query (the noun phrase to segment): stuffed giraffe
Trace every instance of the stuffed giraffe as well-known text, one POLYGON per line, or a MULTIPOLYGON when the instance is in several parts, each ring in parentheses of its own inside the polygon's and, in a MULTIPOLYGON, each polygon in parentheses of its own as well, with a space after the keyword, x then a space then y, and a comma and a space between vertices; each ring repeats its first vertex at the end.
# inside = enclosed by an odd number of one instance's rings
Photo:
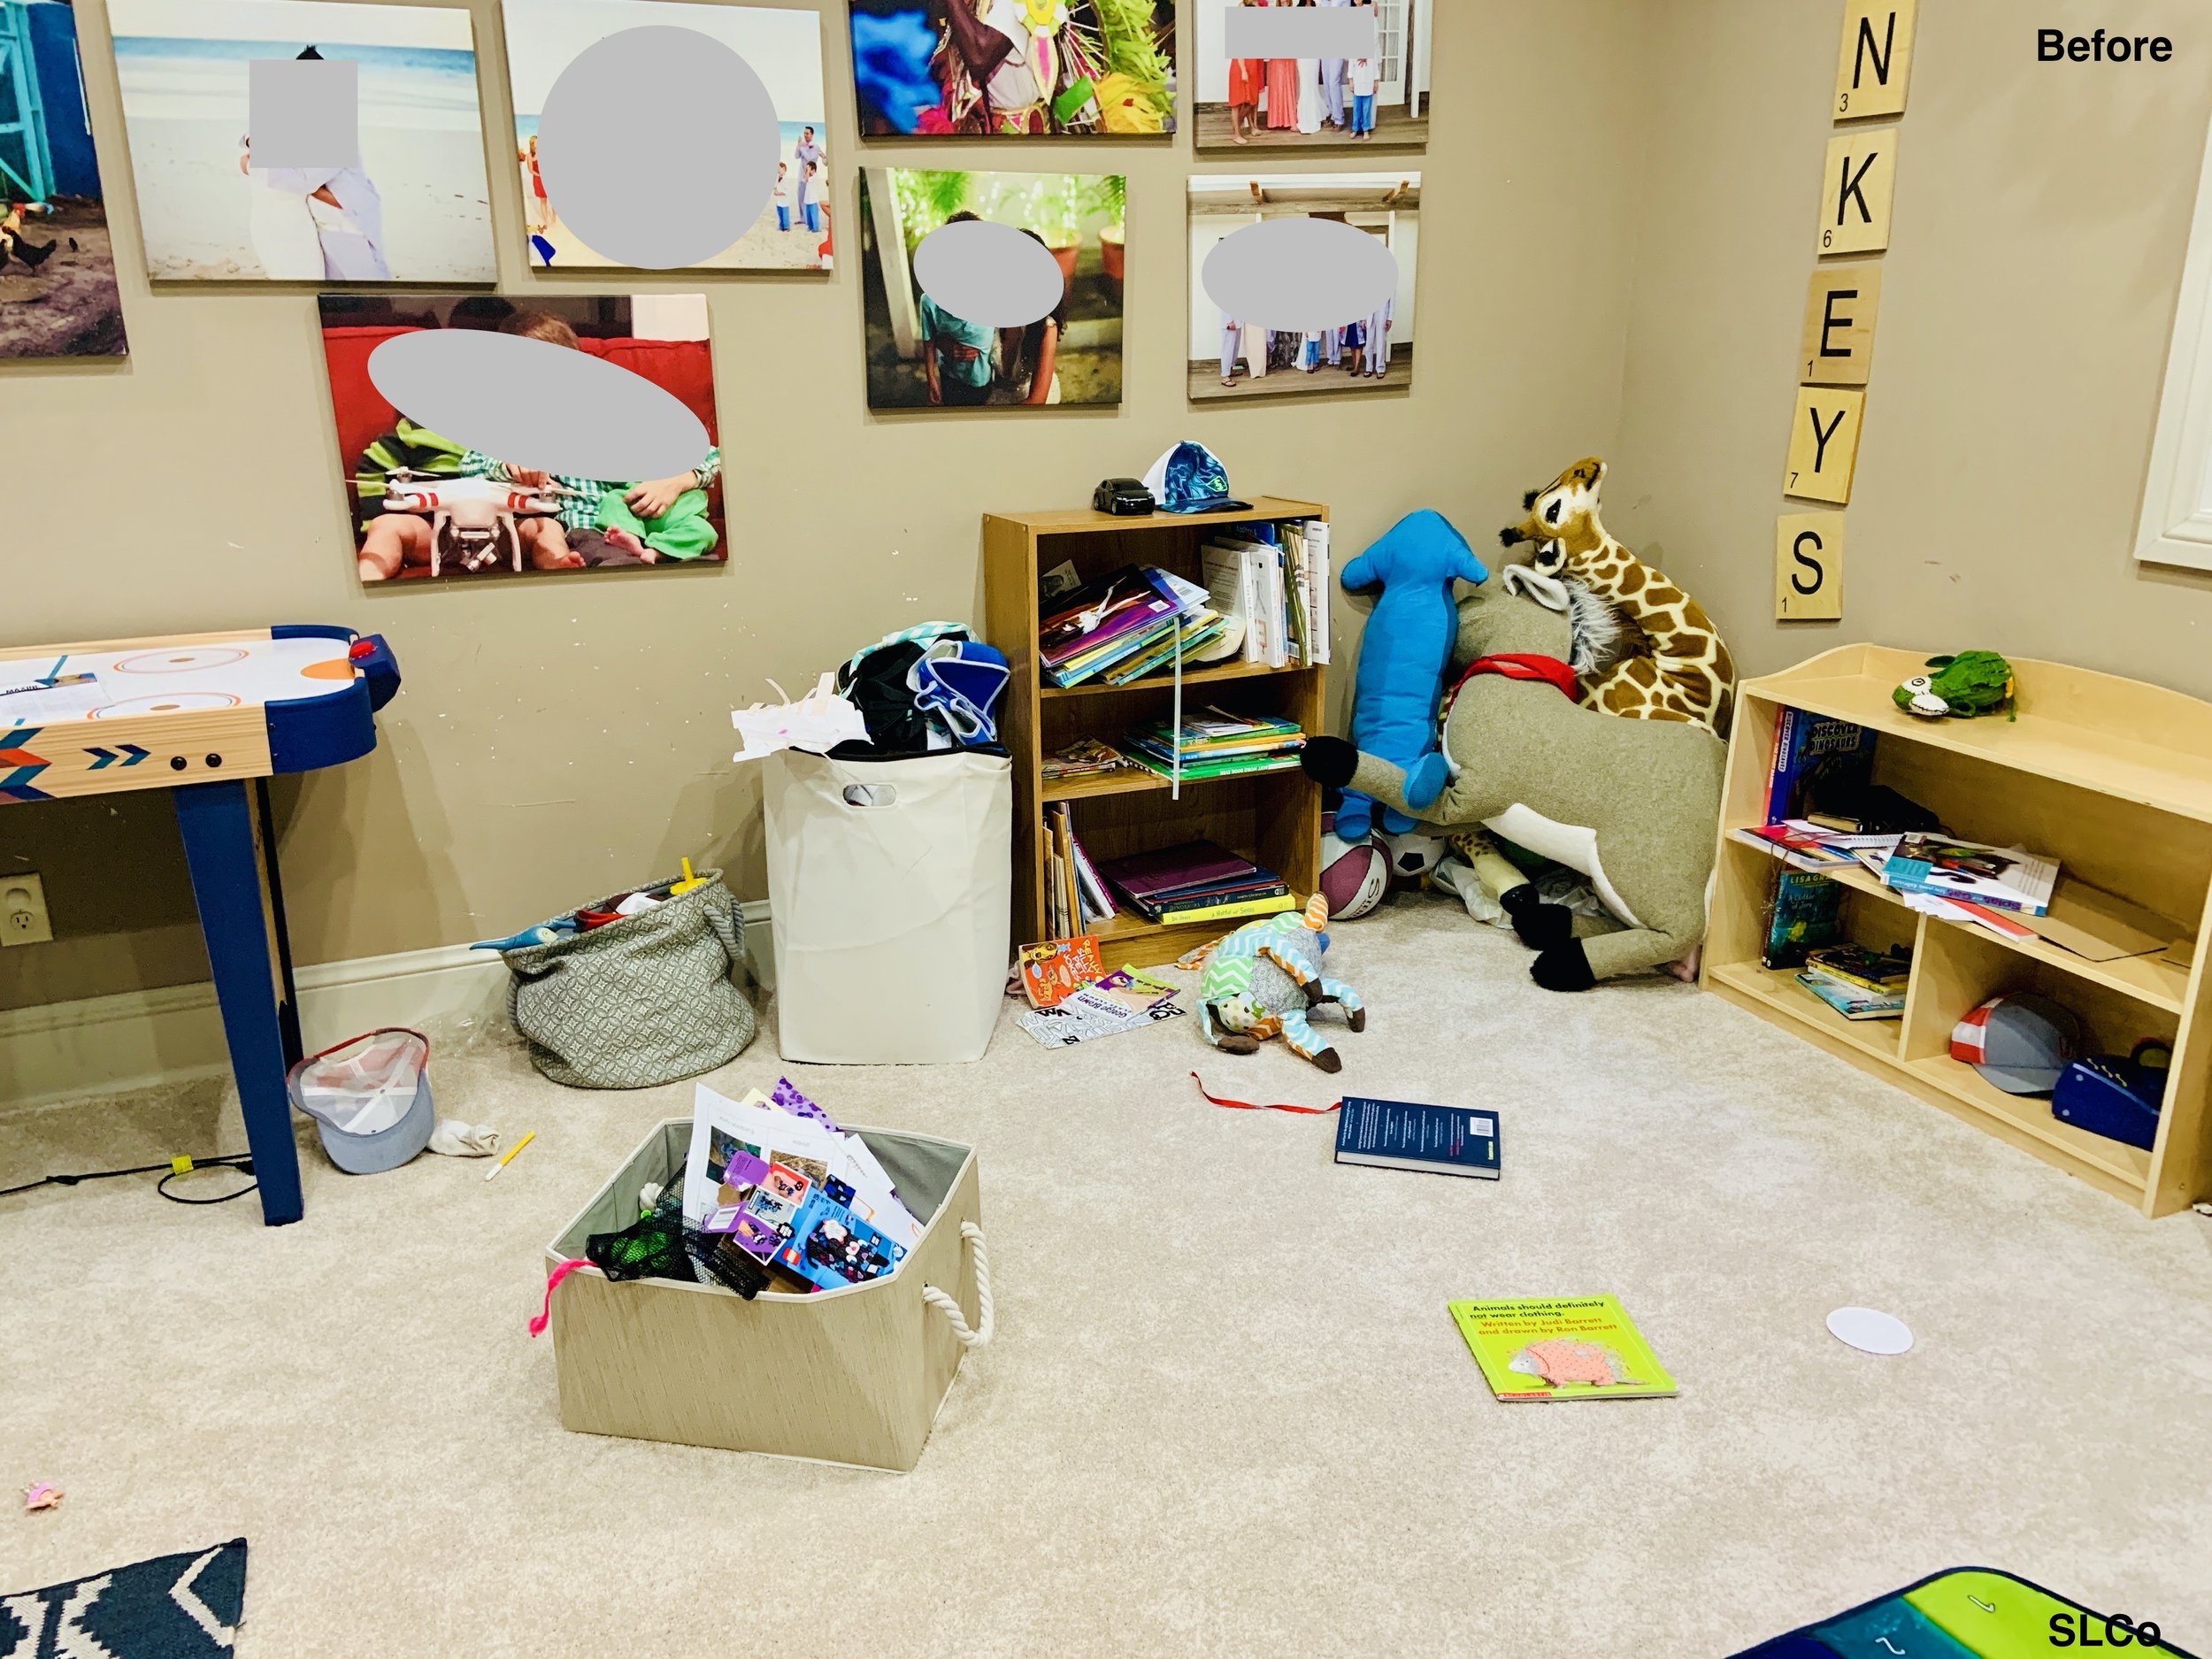
POLYGON ((1501 541, 1509 548, 1532 541, 1538 549, 1531 565, 1507 572, 1509 585, 1531 593, 1553 610, 1566 610, 1570 583, 1609 603, 1643 632, 1649 642, 1648 655, 1640 649, 1583 681, 1577 698, 1585 706, 1624 718, 1679 721, 1701 726, 1725 740, 1732 711, 1735 672, 1731 656, 1703 608, 1659 572, 1644 564, 1604 530, 1600 516, 1600 495, 1608 464, 1591 457, 1577 463, 1549 485, 1524 497, 1529 518, 1502 532, 1501 541))

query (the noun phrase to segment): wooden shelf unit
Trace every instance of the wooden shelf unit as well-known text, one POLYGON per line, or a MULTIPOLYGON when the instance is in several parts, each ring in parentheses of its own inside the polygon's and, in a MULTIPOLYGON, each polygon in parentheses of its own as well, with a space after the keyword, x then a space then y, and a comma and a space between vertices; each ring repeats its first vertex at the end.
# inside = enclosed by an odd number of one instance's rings
POLYGON ((1739 688, 1702 976, 1704 987, 2158 1217, 2212 1194, 2212 985, 2200 949, 2185 970, 2150 956, 2097 963, 2039 939, 2011 942, 1979 926, 1924 917, 1865 872, 1841 872, 1843 934, 1872 948, 1909 942, 1915 963, 1901 1021, 1847 1022, 1761 957, 1768 893, 1779 861, 1729 833, 1763 823, 1777 724, 1784 708, 1851 721, 1878 733, 1873 776, 1938 814, 1951 832, 1970 841, 2028 847, 2060 859, 2062 875, 2116 894, 2175 921, 2182 936, 2197 940, 2212 894, 2212 705, 2155 687, 2060 664, 2016 659, 2018 718, 1930 722, 1904 714, 1890 700, 1894 686, 1924 668, 1924 654, 1861 644, 1840 648, 1739 688), (2027 989, 2043 994, 2081 1016, 2093 1053, 2122 1053, 2147 1036, 2174 1043, 2174 1063, 2155 1148, 2148 1152, 2076 1129, 2052 1118, 2047 1099, 2005 1094, 1948 1054, 1952 1025, 1990 995, 2027 989))
MULTIPOLYGON (((1183 781, 1180 800, 1172 800, 1168 779, 1135 771, 1047 785, 1041 758, 1085 736, 1115 743, 1130 727, 1170 714, 1173 678, 1164 673, 1123 687, 1095 684, 1061 689, 1043 684, 1039 658, 1040 583, 1042 573, 1071 560, 1086 580, 1128 565, 1152 565, 1202 583, 1201 549, 1210 535, 1237 524, 1329 518, 1320 503, 1260 496, 1247 512, 1119 518, 1085 511, 986 516, 983 523, 987 636, 1008 658, 1013 672, 1001 724, 1015 780, 1013 921, 1020 943, 1045 938, 1046 850, 1041 827, 1044 803, 1067 801, 1087 852, 1096 861, 1208 838, 1280 874, 1302 902, 1318 885, 1321 791, 1296 768, 1237 778, 1183 781)), ((1183 677, 1186 718, 1208 705, 1294 720, 1308 733, 1321 731, 1325 710, 1325 667, 1279 669, 1239 663, 1186 672, 1183 677)), ((1229 930, 1222 922, 1169 926, 1149 924, 1125 910, 1095 931, 1110 964, 1161 965, 1229 930)))

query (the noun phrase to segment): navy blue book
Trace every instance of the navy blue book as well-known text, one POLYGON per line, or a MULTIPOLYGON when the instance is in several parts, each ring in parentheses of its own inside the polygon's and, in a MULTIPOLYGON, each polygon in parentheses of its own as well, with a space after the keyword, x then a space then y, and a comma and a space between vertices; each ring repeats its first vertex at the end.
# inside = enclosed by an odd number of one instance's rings
POLYGON ((1448 1107, 1346 1097, 1341 1103, 1335 1162, 1497 1179, 1501 1173, 1498 1118, 1494 1113, 1448 1107))

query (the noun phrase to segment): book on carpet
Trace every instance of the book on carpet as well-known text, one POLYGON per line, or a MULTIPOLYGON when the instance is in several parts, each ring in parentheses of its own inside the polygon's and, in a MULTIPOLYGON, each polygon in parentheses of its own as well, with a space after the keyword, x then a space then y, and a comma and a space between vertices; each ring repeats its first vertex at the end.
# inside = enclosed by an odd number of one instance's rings
POLYGON ((1913 956, 1910 947, 1900 946, 1877 952, 1857 943, 1847 942, 1809 950, 1805 966, 1809 972, 1863 989, 1885 992, 1901 990, 1909 981, 1913 956))
POLYGON ((1056 1006, 1019 1014, 1016 1022, 1042 1047, 1064 1048, 1146 1027, 1187 1015, 1179 1000, 1180 993, 1172 987, 1160 987, 1127 969, 1104 981, 1079 989, 1056 1006))
POLYGON ((1776 870, 1762 960, 1767 969, 1801 968, 1810 949, 1838 941, 1842 888, 1830 878, 1782 866, 1776 870))
POLYGON ((1804 818, 1810 803, 1830 795, 1863 790, 1870 780, 1877 733, 1850 721, 1819 716, 1786 706, 1778 714, 1770 775, 1766 817, 1770 823, 1804 818))
POLYGON ((1908 834, 1882 865, 1881 879, 1897 892, 1966 902, 2034 916, 2042 916, 2048 908, 2059 872, 2057 862, 2016 848, 2002 848, 1936 835, 1908 834))
POLYGON ((1872 990, 1858 985, 1832 979, 1809 970, 1797 974, 1797 983, 1848 1021, 1901 1018, 1906 999, 1904 990, 1872 990))
POLYGON ((1347 1096, 1341 1101, 1334 1161, 1340 1164, 1418 1171, 1493 1179, 1501 1176, 1499 1125, 1496 1113, 1460 1108, 1347 1096))
POLYGON ((1676 1383, 1659 1363, 1616 1297, 1608 1295, 1552 1299, 1450 1302, 1449 1311, 1497 1400, 1507 1402, 1663 1397, 1678 1394, 1676 1383))
POLYGON ((1091 936, 1059 939, 1021 946, 1018 954, 1018 967, 1024 992, 1033 1009, 1056 1006, 1074 991, 1101 977, 1104 972, 1098 940, 1091 936))

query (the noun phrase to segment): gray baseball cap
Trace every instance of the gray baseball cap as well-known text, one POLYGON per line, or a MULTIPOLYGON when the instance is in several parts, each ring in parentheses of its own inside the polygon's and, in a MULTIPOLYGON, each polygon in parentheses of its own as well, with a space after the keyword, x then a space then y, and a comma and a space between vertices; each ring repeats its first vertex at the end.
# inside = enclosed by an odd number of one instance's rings
POLYGON ((1954 1028, 1949 1048, 1953 1058, 1971 1064, 1989 1084, 2016 1095, 2048 1094, 2061 1074, 2083 1051, 2083 1027, 2074 1013, 2033 993, 1992 996, 1960 1020, 1954 1028))

